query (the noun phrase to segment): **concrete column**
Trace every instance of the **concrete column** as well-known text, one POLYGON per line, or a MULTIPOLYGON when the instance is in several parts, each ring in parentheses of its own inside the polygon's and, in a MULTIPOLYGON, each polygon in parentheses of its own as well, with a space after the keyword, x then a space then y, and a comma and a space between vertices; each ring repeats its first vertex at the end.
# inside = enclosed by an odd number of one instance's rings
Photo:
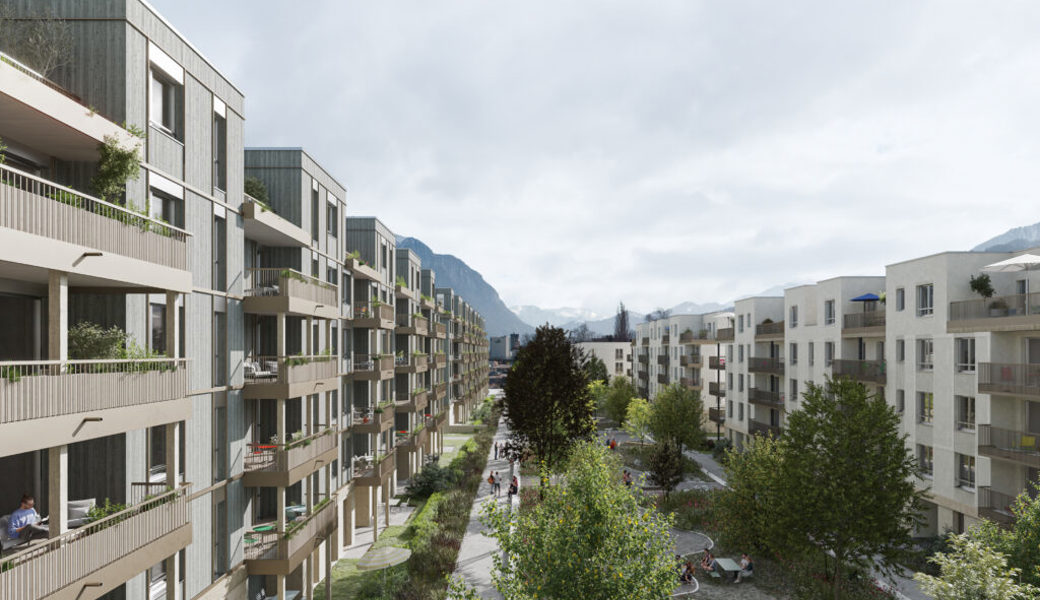
POLYGON ((67 273, 56 271, 49 271, 48 276, 48 360, 68 360, 68 344, 67 340, 68 322, 68 278, 67 273))
POLYGON ((356 488, 352 488, 343 505, 343 528, 344 532, 343 539, 343 546, 346 547, 352 546, 354 541, 354 530, 356 525, 355 512, 355 495, 358 493, 356 488))
POLYGON ((324 542, 325 548, 325 566, 324 570, 325 582, 325 592, 324 597, 328 599, 332 599, 332 590, 331 586, 332 580, 331 576, 332 564, 332 556, 335 545, 333 542, 334 536, 331 535, 326 537, 324 542))
MULTIPOLYGON (((371 517, 372 512, 371 503, 371 488, 365 487, 356 487, 352 496, 352 507, 355 518, 356 526, 364 527, 372 524, 371 517)), ((351 531, 351 541, 353 536, 351 531)))
POLYGON ((305 330, 305 348, 304 355, 313 355, 313 342, 314 342, 312 334, 313 328, 313 318, 307 316, 305 330))
POLYGON ((309 599, 312 597, 311 592, 311 586, 312 576, 311 572, 312 568, 312 555, 308 555, 306 559, 304 559, 301 565, 302 569, 301 578, 301 594, 305 598, 309 599))
POLYGON ((176 358, 180 356, 179 339, 179 311, 177 305, 177 301, 180 296, 178 292, 172 292, 168 291, 166 294, 166 316, 165 321, 166 343, 165 352, 167 357, 172 358, 176 358))
POLYGON ((286 313, 278 313, 276 316, 277 340, 277 355, 281 357, 286 355, 286 313))
POLYGON ((175 423, 170 423, 165 425, 165 449, 166 477, 166 485, 171 488, 176 488, 179 483, 178 478, 180 471, 180 466, 179 439, 182 434, 180 422, 175 423))
POLYGON ((332 319, 324 319, 324 346, 322 350, 327 350, 331 351, 332 347, 332 319))
POLYGON ((178 587, 180 580, 180 575, 179 571, 180 565, 178 558, 179 553, 175 553, 165 559, 166 567, 166 585, 165 596, 166 600, 179 600, 178 587))
POLYGON ((371 511, 370 520, 373 532, 373 544, 378 540, 378 499, 380 490, 379 486, 373 486, 369 488, 371 496, 370 511, 371 511))
POLYGON ((49 517, 49 538, 55 538, 68 531, 67 513, 68 499, 68 449, 66 445, 48 448, 48 500, 47 513, 49 517))
POLYGON ((285 494, 286 490, 283 486, 276 488, 277 508, 277 531, 284 532, 286 525, 286 517, 285 513, 286 505, 286 498, 285 494))
POLYGON ((276 575, 276 587, 275 594, 277 599, 282 600, 286 598, 286 583, 284 575, 276 575))
POLYGON ((390 500, 392 495, 391 490, 394 474, 391 474, 391 478, 384 486, 385 488, 383 501, 386 528, 390 526, 390 510, 389 512, 390 500))

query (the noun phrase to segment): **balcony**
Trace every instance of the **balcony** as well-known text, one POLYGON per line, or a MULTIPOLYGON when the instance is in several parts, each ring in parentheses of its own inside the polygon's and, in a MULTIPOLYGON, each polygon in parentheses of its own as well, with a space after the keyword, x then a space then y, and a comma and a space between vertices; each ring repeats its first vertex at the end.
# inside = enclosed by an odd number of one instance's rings
POLYGON ((661 344, 666 346, 670 345, 670 341, 671 337, 670 334, 664 334, 661 339, 661 344))
POLYGON ((158 359, 0 362, 0 457, 32 450, 77 442, 188 419, 191 415, 191 400, 186 397, 188 385, 188 359, 158 359))
POLYGON ((1014 515, 1011 509, 1016 500, 1015 496, 996 491, 987 486, 982 486, 977 488, 978 496, 978 512, 979 516, 990 520, 1002 525, 1011 525, 1014 521, 1014 515))
POLYGON ((395 364, 396 360, 394 356, 387 354, 373 354, 355 353, 353 360, 353 370, 350 374, 350 377, 355 380, 368 381, 376 381, 392 379, 395 371, 395 364))
MULTIPOLYGON (((47 271, 54 270, 69 273, 70 284, 85 287, 133 286, 191 293, 193 288, 188 258, 188 232, 168 224, 4 165, 0 167, 0 237, 0 261, 33 267, 40 270, 40 282, 46 283, 47 271)), ((30 276, 22 271, 17 279, 26 280, 30 276)))
POLYGON ((1036 469, 1040 469, 1040 434, 994 427, 988 424, 979 424, 978 429, 978 451, 980 455, 1010 461, 1036 469))
POLYGON ((667 385, 669 382, 669 378, 667 374, 658 374, 657 379, 658 384, 667 385))
POLYGON ((683 367, 701 367, 701 356, 699 353, 693 354, 684 354, 686 353, 680 355, 680 365, 683 367))
POLYGON ((884 360, 862 360, 834 359, 832 362, 832 376, 837 377, 847 377, 855 381, 875 383, 883 385, 887 382, 886 369, 886 364, 884 360))
POLYGON ((1040 329, 1040 293, 1029 293, 976 299, 963 301, 951 302, 947 333, 960 333, 984 331, 1028 331, 1040 329))
POLYGON ((648 355, 644 354, 641 354, 637 356, 637 362, 644 365, 648 365, 649 363, 649 359, 648 355))
POLYGON ((246 313, 272 315, 283 313, 299 316, 327 319, 339 319, 341 315, 338 302, 339 290, 338 286, 287 268, 250 268, 245 271, 245 286, 243 304, 243 309, 246 313))
POLYGON ((724 424, 726 419, 725 409, 712 407, 709 410, 709 421, 720 424, 724 424))
POLYGON ((750 357, 748 364, 748 371, 754 373, 762 373, 779 375, 783 375, 784 371, 784 363, 782 358, 768 357, 750 357))
POLYGON ((344 262, 345 267, 353 273, 355 278, 378 282, 382 281, 381 274, 363 259, 361 259, 359 253, 355 251, 345 257, 344 262))
POLYGON ((354 306, 353 313, 352 326, 356 328, 383 329, 394 330, 396 326, 394 309, 391 305, 378 301, 368 302, 360 302, 354 306))
POLYGON ((355 457, 354 468, 354 480, 356 485, 366 487, 375 487, 380 485, 384 479, 390 476, 394 469, 394 452, 392 448, 389 453, 384 454, 374 457, 355 457))
POLYGON ((842 334, 844 336, 861 337, 883 335, 885 334, 886 319, 886 313, 882 310, 874 310, 865 312, 853 313, 844 315, 842 334))
POLYGON ((726 390, 723 384, 719 382, 709 382, 708 386, 709 394, 720 398, 726 396, 726 390))
POLYGON ((756 326, 755 331, 755 336, 756 340, 775 340, 784 338, 785 328, 785 321, 775 322, 763 323, 756 326))
POLYGON ((752 420, 750 420, 748 424, 748 432, 752 435, 767 435, 773 437, 779 437, 781 433, 781 430, 779 426, 767 424, 752 420))
POLYGON ((447 355, 443 352, 437 352, 430 355, 430 360, 432 361, 434 368, 442 368, 446 366, 447 362, 447 355))
POLYGON ((680 383, 684 388, 692 390, 701 390, 701 384, 699 379, 687 377, 680 378, 680 383))
POLYGON ((670 358, 668 354, 661 353, 657 356, 656 360, 658 365, 666 366, 670 363, 670 358))
POLYGON ((295 247, 304 248, 310 246, 311 240, 310 233, 300 228, 260 203, 246 193, 241 206, 244 237, 250 240, 255 240, 266 246, 275 247, 295 247))
POLYGON ((718 370, 725 370, 725 357, 715 356, 710 356, 708 362, 709 369, 718 370))
POLYGON ((425 373, 428 369, 428 359, 426 354, 420 353, 415 353, 407 356, 396 356, 394 364, 396 373, 425 373))
POLYGON ((0 560, 0 597, 14 599, 94 599, 106 594, 154 565, 161 559, 175 555, 192 542, 192 528, 189 520, 188 499, 189 486, 184 486, 146 499, 142 493, 138 502, 126 509, 68 532, 56 538, 33 544, 26 550, 0 560))
POLYGON ((757 405, 780 410, 784 410, 784 397, 780 392, 752 387, 749 390, 748 399, 750 403, 757 405))
POLYGON ((245 564, 250 575, 289 575, 325 541, 338 527, 337 511, 337 502, 325 497, 315 505, 310 514, 300 520, 287 523, 285 532, 248 533, 244 554, 245 564))
POLYGON ((425 426, 425 421, 417 427, 418 428, 409 432, 397 432, 396 441, 396 447, 402 449, 411 451, 425 446, 428 440, 429 432, 425 426))
POLYGON ((979 363, 977 367, 978 389, 979 393, 1002 394, 1021 396, 1040 396, 1040 364, 986 363, 979 363))
POLYGON ((644 336, 641 340, 640 345, 643 347, 648 347, 649 345, 649 338, 644 336))
POLYGON ((398 392, 396 397, 395 408, 396 412, 401 413, 422 412, 428 404, 428 395, 427 390, 423 388, 419 388, 409 393, 404 393, 398 392))
POLYGON ((445 324, 441 323, 434 323, 432 330, 433 336, 438 339, 445 339, 447 335, 447 329, 445 324))
MULTIPOLYGON (((243 397, 247 399, 282 398, 292 398, 334 389, 338 386, 339 360, 330 354, 306 356, 302 355, 290 356, 260 356, 244 361, 244 386, 243 397)), ((357 369, 357 359, 353 367, 357 369)))
POLYGON ((447 384, 443 382, 434 386, 434 394, 435 400, 442 400, 446 397, 447 391, 447 384))
POLYGON ((273 443, 269 444, 253 443, 248 445, 248 452, 244 459, 243 484, 248 487, 288 487, 314 471, 329 464, 337 458, 338 446, 338 429, 333 426, 306 437, 283 444, 273 443))
POLYGON ((395 331, 397 334, 408 335, 415 335, 425 337, 429 334, 429 323, 427 319, 421 315, 414 314, 410 315, 404 314, 398 314, 397 317, 398 324, 395 331))
POLYGON ((373 409, 354 409, 352 417, 352 430, 357 433, 367 433, 378 434, 392 428, 394 419, 394 410, 391 403, 387 402, 373 409))
POLYGON ((716 340, 720 342, 725 341, 734 341, 734 328, 730 327, 728 328, 721 328, 717 329, 716 340))

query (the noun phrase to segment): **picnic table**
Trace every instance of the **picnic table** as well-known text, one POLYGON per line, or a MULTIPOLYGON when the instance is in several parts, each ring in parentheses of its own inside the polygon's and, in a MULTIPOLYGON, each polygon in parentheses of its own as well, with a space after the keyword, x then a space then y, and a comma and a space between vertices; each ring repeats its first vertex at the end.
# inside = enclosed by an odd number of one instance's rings
POLYGON ((725 573, 725 577, 729 578, 731 573, 734 580, 741 569, 739 564, 733 560, 728 558, 716 558, 716 561, 720 569, 725 573))

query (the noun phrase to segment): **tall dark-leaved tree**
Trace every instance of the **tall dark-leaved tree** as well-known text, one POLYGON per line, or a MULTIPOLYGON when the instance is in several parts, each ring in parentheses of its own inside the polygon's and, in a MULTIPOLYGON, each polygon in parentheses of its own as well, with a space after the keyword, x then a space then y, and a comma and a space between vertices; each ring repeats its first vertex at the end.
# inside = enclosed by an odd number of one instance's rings
POLYGON ((588 378, 579 349, 569 341, 564 329, 545 325, 537 329, 534 338, 520 350, 504 384, 505 400, 505 416, 511 431, 511 446, 514 450, 527 449, 552 468, 564 457, 575 442, 591 438, 595 430, 593 421, 594 403, 588 391, 588 378))
POLYGON ((827 563, 835 600, 840 597, 842 583, 852 565, 893 568, 908 546, 921 511, 923 494, 916 489, 915 482, 921 472, 900 431, 899 417, 883 398, 868 392, 863 384, 844 378, 827 381, 824 386, 810 385, 800 409, 790 413, 781 439, 782 459, 776 474, 776 515, 788 537, 784 545, 790 550, 823 550, 832 557, 827 563))
POLYGON ((615 318, 613 340, 616 342, 624 342, 631 341, 631 332, 629 322, 629 314, 623 302, 619 302, 618 309, 615 318))

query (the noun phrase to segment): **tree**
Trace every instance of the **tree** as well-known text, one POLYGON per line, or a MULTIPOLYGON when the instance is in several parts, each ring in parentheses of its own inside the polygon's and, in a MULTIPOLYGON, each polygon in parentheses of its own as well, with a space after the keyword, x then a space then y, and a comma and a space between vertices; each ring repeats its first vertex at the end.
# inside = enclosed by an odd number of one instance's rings
POLYGON ((632 437, 639 438, 641 445, 649 433, 649 425, 651 414, 651 409, 647 400, 642 398, 633 398, 630 402, 627 409, 622 429, 632 437))
POLYGON ((584 368, 590 381, 609 381, 609 375, 605 363, 598 357, 593 354, 588 357, 585 362, 584 368))
POLYGON ((850 565, 890 569, 904 556, 922 509, 922 493, 915 489, 914 479, 920 476, 919 468, 900 431, 900 418, 883 398, 868 393, 864 385, 844 378, 826 381, 825 386, 809 385, 800 409, 789 414, 786 428, 781 438, 782 453, 776 480, 776 520, 787 534, 784 547, 809 552, 819 549, 831 555, 828 568, 836 600, 847 569, 850 565))
POLYGON ((618 342, 627 342, 632 340, 632 333, 629 324, 629 314, 623 302, 619 302, 617 313, 615 317, 613 341, 618 342))
POLYGON ((783 450, 778 440, 764 436, 753 436, 746 443, 743 452, 728 449, 725 460, 728 489, 720 492, 717 499, 718 516, 722 525, 720 529, 725 538, 724 543, 729 547, 751 549, 759 553, 772 552, 783 547, 785 534, 778 523, 778 473, 781 467, 783 450))
POLYGON ((1005 529, 987 520, 971 532, 974 538, 1006 556, 1010 565, 1022 570, 1022 580, 1040 588, 1040 481, 1028 484, 1034 488, 1032 496, 1024 490, 1009 507, 1014 517, 1012 527, 1005 529))
POLYGON ((575 343, 590 341, 595 337, 593 333, 589 328, 587 324, 583 322, 576 328, 568 332, 568 336, 571 341, 575 343))
POLYGON ((1008 566, 1006 557, 980 541, 972 539, 971 534, 950 534, 949 541, 952 551, 935 555, 929 560, 939 566, 941 574, 937 577, 917 572, 914 577, 921 585, 923 591, 937 600, 1029 600, 1040 598, 1040 589, 1028 584, 1018 584, 1020 569, 1008 566))
POLYGON ((671 309, 666 309, 658 308, 645 316, 645 320, 648 322, 664 319, 668 318, 671 313, 671 309))
POLYGON ((706 436, 702 428, 703 408, 699 393, 678 384, 673 384, 661 389, 652 405, 652 415, 649 423, 650 431, 656 441, 671 440, 678 448, 680 452, 703 441, 706 436))
POLYGON ((253 198, 265 206, 269 204, 269 194, 266 185, 259 178, 252 176, 247 176, 244 180, 244 184, 245 192, 253 198))
POLYGON ((651 507, 643 511, 640 507, 640 492, 621 483, 619 462, 598 444, 583 443, 576 445, 564 464, 564 474, 559 483, 544 488, 544 499, 527 510, 510 513, 498 503, 485 503, 485 522, 504 553, 493 553, 495 566, 492 576, 495 586, 507 600, 594 598, 604 600, 657 600, 669 596, 676 585, 672 540, 669 534, 672 519, 651 507))
POLYGON ((0 22, 2 22, 3 36, 0 40, 3 45, 3 50, 44 77, 50 78, 57 69, 68 64, 71 59, 74 41, 70 25, 66 20, 59 18, 51 9, 44 9, 36 15, 17 15, 9 9, 0 11, 0 22))
POLYGON ((607 418, 620 425, 625 421, 629 404, 636 395, 636 389, 628 378, 623 376, 617 376, 611 380, 609 388, 606 389, 605 406, 605 411, 607 418))
POLYGON ((563 329, 545 325, 537 329, 534 338, 518 352, 516 360, 507 374, 504 385, 506 418, 511 430, 510 450, 515 454, 528 449, 551 468, 564 457, 575 441, 590 438, 595 430, 593 419, 594 406, 588 391, 588 377, 583 367, 579 349, 568 341, 563 329))
POLYGON ((650 474, 650 481, 656 485, 664 489, 666 497, 681 481, 683 476, 683 459, 680 449, 670 440, 666 439, 655 443, 648 458, 648 467, 650 474))

